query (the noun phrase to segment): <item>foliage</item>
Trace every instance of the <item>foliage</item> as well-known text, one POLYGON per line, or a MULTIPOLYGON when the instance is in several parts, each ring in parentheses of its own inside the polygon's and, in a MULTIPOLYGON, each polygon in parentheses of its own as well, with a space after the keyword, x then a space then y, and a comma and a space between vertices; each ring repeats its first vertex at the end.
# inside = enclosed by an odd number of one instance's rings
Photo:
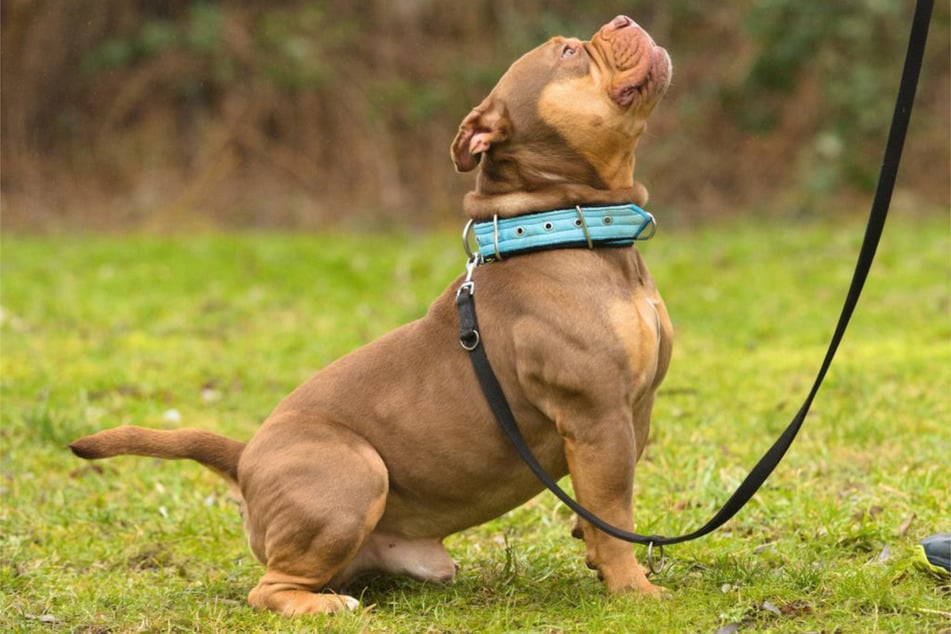
MULTIPOLYGON (((673 590, 671 603, 607 596, 583 562, 583 547, 569 536, 570 514, 545 494, 500 519, 451 537, 447 546, 462 566, 456 582, 442 588, 389 577, 366 580, 362 613, 291 621, 250 610, 244 597, 262 571, 246 549, 238 516, 218 478, 196 465, 127 457, 93 464, 74 459, 63 446, 78 435, 125 422, 157 427, 196 426, 247 439, 278 399, 312 372, 354 347, 419 315, 462 268, 462 253, 453 235, 242 235, 4 238, 0 364, 2 500, 0 523, 0 630, 14 632, 247 632, 324 630, 334 632, 549 632, 882 631, 935 631, 946 625, 948 590, 911 566, 917 539, 946 529, 951 368, 948 274, 949 228, 945 213, 889 226, 859 310, 805 428, 785 461, 752 503, 720 532, 667 551, 673 562, 657 581, 673 590)), ((677 336, 672 369, 659 398, 651 442, 635 481, 638 528, 670 534, 696 526, 725 498, 798 406, 826 345, 860 239, 860 224, 754 222, 750 219, 694 231, 664 231, 642 248, 673 315, 677 336)))
MULTIPOLYGON (((569 0, 474 0, 464 3, 316 0, 284 0, 274 3, 192 0, 129 3, 125 0, 36 0, 3 4, 4 84, 2 118, 4 224, 35 229, 60 225, 178 227, 183 218, 231 226, 310 227, 353 223, 432 224, 439 211, 455 207, 472 180, 454 175, 445 151, 462 117, 483 98, 513 58, 557 33, 587 36, 620 10, 616 2, 589 1, 582 12, 569 0), (359 216, 341 223, 339 208, 357 208, 359 216)), ((830 195, 865 196, 876 172, 908 27, 909 4, 871 0, 847 3, 736 0, 712 5, 683 0, 661 3, 639 0, 623 6, 674 56, 675 81, 643 144, 638 170, 655 198, 686 217, 724 213, 733 208, 810 209, 830 195)), ((948 133, 949 22, 946 4, 938 8, 907 152, 904 186, 917 200, 946 205, 948 188, 948 133)))
POLYGON ((800 183, 816 193, 827 194, 844 185, 870 191, 878 174, 876 163, 864 159, 869 153, 880 152, 882 132, 889 120, 897 83, 894 75, 881 70, 893 67, 904 47, 904 33, 886 26, 904 23, 904 8, 897 3, 878 0, 864 0, 860 2, 804 4, 787 0, 773 0, 756 4, 746 15, 743 24, 757 52, 746 80, 729 100, 733 106, 742 101, 752 107, 731 109, 748 128, 766 133, 775 128, 791 93, 810 80, 819 84, 824 116, 804 157, 807 166, 800 183))
POLYGON ((124 36, 110 37, 84 56, 80 67, 92 78, 104 71, 129 70, 164 55, 181 54, 195 59, 200 70, 197 76, 182 76, 179 88, 184 94, 200 90, 212 94, 228 90, 228 84, 253 76, 280 91, 291 94, 302 90, 322 88, 342 69, 333 67, 329 60, 333 51, 350 44, 361 33, 351 21, 336 22, 329 19, 321 3, 304 5, 296 9, 276 8, 259 12, 248 28, 248 42, 236 41, 228 36, 229 20, 238 20, 221 6, 198 2, 187 6, 183 16, 177 20, 161 17, 146 19, 140 27, 124 36))

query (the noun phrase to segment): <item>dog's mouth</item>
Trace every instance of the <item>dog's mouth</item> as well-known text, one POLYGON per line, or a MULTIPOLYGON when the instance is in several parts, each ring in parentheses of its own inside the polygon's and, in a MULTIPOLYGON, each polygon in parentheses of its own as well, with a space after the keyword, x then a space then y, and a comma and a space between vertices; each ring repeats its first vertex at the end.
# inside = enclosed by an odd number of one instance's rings
POLYGON ((624 109, 633 108, 653 107, 667 89, 671 75, 671 65, 669 56, 665 49, 656 45, 648 33, 627 16, 618 16, 601 28, 592 40, 592 44, 598 47, 615 73, 609 89, 612 100, 624 109))

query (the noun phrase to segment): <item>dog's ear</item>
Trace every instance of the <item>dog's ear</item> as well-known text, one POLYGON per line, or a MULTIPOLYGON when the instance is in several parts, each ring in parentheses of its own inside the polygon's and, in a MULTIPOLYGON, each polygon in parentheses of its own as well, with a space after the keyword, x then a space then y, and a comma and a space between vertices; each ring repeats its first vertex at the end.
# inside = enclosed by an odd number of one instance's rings
POLYGON ((466 172, 476 168, 482 155, 493 145, 507 140, 511 133, 511 125, 504 105, 490 97, 474 108, 462 122, 458 132, 451 146, 451 156, 457 172, 466 172))

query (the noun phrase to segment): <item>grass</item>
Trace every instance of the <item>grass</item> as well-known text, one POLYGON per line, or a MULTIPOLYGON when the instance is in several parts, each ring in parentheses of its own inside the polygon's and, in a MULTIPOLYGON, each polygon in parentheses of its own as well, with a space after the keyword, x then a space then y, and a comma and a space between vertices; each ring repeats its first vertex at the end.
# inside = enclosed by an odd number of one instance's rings
MULTIPOLYGON (((53 632, 403 632, 710 632, 722 631, 927 632, 949 628, 949 588, 912 567, 915 543, 932 532, 948 531, 951 434, 951 314, 948 223, 943 214, 892 222, 850 331, 808 421, 787 459, 745 510, 723 529, 705 539, 668 549, 671 564, 656 580, 674 591, 670 602, 607 596, 583 562, 583 545, 569 537, 570 514, 547 493, 495 521, 448 538, 447 545, 462 567, 456 581, 441 588, 392 577, 368 579, 362 598, 365 611, 328 618, 288 620, 249 609, 244 597, 262 571, 245 546, 238 514, 217 478, 197 465, 127 457, 91 464, 73 458, 64 445, 79 435, 125 422, 159 427, 198 426, 245 440, 285 393, 333 358, 418 315, 462 269, 463 257, 455 236, 209 235, 174 238, 77 236, 44 238, 5 235, 2 245, 2 429, 0 631, 53 632)), ((674 363, 659 400, 649 449, 636 478, 636 515, 639 530, 674 534, 698 526, 720 504, 794 413, 814 376, 847 286, 862 228, 859 222, 758 223, 748 219, 697 231, 667 229, 643 248, 678 328, 674 363)))

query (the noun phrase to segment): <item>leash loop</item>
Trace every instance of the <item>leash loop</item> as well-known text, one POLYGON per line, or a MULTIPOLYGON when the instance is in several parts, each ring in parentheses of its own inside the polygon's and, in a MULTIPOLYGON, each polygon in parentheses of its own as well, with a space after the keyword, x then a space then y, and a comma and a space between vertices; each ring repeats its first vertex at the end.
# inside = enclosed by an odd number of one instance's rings
POLYGON ((666 566, 666 558, 664 552, 664 546, 652 540, 647 545, 646 561, 648 569, 654 575, 660 574, 666 566), (655 556, 654 549, 656 544, 659 554, 659 558, 655 556))

